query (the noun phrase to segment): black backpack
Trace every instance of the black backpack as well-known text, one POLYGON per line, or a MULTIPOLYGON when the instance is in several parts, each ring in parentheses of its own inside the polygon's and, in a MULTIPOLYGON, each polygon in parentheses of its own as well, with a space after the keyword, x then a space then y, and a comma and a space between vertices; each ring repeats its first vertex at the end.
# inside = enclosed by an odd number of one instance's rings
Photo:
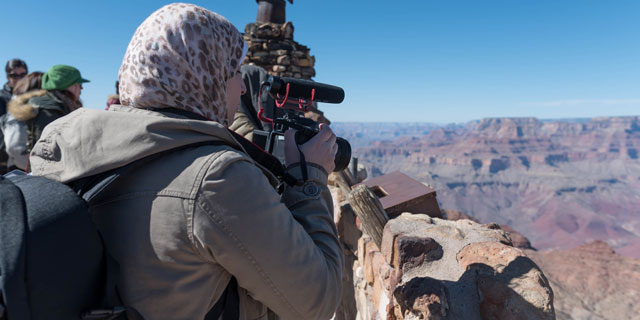
POLYGON ((7 178, 0 176, 0 319, 54 319, 125 319, 125 309, 120 306, 115 289, 115 277, 117 273, 117 265, 104 250, 101 238, 88 213, 87 203, 68 186, 42 177, 23 175, 14 175, 7 178))

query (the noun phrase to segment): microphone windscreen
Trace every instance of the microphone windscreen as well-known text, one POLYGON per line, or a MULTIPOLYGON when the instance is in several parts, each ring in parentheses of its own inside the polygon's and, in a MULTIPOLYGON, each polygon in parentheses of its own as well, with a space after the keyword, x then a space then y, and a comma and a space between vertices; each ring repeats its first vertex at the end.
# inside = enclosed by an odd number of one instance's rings
POLYGON ((287 92, 287 84, 289 84, 289 89, 288 98, 301 99, 309 100, 311 97, 312 89, 315 89, 314 101, 328 103, 341 103, 344 99, 344 91, 342 88, 335 86, 308 80, 271 76, 270 81, 272 82, 270 91, 272 95, 278 94, 281 98, 285 96, 287 92))

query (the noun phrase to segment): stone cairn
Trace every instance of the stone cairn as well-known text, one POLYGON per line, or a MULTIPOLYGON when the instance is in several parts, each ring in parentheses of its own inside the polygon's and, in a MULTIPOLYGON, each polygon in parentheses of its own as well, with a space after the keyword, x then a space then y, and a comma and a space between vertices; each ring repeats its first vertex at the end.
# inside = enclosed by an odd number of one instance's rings
POLYGON ((244 38, 248 45, 248 51, 244 64, 256 65, 264 68, 272 75, 283 77, 290 77, 309 80, 317 74, 314 68, 315 62, 315 57, 310 55, 309 48, 293 40, 294 27, 291 22, 285 22, 285 0, 260 0, 259 5, 257 22, 246 24, 244 38))
POLYGON ((250 23, 246 25, 244 38, 248 45, 248 52, 244 62, 245 64, 256 65, 265 68, 272 75, 283 77, 290 77, 309 80, 316 75, 314 67, 315 61, 315 57, 310 55, 310 49, 293 40, 293 32, 294 28, 291 22, 287 22, 283 24, 269 23, 257 24, 259 23, 250 23))
MULTIPOLYGON (((294 26, 290 21, 286 23, 285 0, 258 0, 258 15, 255 23, 250 23, 245 26, 244 38, 248 46, 248 51, 243 63, 262 67, 271 75, 282 77, 288 77, 309 80, 317 74, 314 68, 315 62, 315 57, 311 55, 309 48, 293 40, 294 26)), ((330 124, 330 122, 318 108, 315 102, 304 115, 317 122, 330 124)), ((293 5, 293 0, 288 1, 293 5)))

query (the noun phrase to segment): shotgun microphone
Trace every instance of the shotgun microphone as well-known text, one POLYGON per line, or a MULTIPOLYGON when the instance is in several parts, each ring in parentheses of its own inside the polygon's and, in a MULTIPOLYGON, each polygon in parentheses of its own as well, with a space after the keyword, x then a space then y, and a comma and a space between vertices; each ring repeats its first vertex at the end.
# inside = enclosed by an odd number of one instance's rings
POLYGON ((309 100, 312 96, 312 90, 315 89, 315 93, 313 96, 313 101, 318 102, 337 104, 343 102, 345 93, 343 89, 339 87, 313 81, 293 78, 270 76, 267 82, 270 82, 270 92, 272 96, 279 95, 280 98, 284 98, 287 93, 287 85, 289 85, 288 98, 295 99, 302 99, 309 100))

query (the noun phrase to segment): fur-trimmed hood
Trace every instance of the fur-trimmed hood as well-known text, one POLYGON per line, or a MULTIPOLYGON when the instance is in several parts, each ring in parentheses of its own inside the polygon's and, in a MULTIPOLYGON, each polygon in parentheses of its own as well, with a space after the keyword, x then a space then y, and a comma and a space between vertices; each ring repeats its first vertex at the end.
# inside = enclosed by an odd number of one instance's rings
POLYGON ((33 90, 18 96, 14 96, 9 102, 8 107, 8 111, 12 116, 18 120, 22 121, 26 121, 32 119, 36 117, 38 113, 38 106, 34 104, 29 103, 29 99, 36 97, 44 96, 47 92, 46 90, 33 90))

